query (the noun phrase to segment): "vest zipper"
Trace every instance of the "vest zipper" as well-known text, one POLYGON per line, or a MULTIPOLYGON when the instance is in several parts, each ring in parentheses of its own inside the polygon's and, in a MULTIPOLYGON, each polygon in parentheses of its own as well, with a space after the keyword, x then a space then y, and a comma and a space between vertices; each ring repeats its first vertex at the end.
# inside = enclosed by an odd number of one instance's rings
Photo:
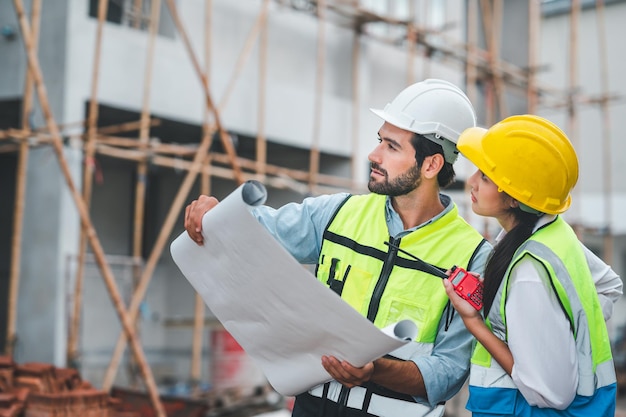
POLYGON ((401 238, 393 238, 391 236, 389 240, 391 244, 387 246, 389 249, 381 270, 381 272, 371 297, 367 317, 372 322, 374 322, 379 308, 379 304, 387 284, 394 265, 395 258, 397 257, 398 249, 400 245, 401 238))

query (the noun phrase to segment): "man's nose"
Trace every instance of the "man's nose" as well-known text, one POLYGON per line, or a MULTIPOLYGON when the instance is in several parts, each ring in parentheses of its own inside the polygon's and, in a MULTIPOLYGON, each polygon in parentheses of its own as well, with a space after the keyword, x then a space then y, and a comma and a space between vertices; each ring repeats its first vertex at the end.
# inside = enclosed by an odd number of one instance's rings
POLYGON ((372 150, 368 156, 368 160, 371 162, 372 162, 380 164, 381 162, 381 158, 379 152, 377 152, 378 148, 377 146, 374 150, 372 150))

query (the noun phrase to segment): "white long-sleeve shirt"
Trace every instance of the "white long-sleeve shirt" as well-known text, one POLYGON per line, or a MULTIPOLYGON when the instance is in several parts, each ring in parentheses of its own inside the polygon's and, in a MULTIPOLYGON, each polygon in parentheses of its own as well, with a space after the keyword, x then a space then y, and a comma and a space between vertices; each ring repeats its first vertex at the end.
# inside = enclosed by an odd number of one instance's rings
MULTIPOLYGON (((568 319, 563 312, 556 295, 549 283, 548 275, 538 261, 527 257, 515 266, 511 273, 510 288, 507 299, 506 308, 508 335, 508 344, 514 359, 512 378, 518 388, 530 405, 560 409, 566 408, 575 397, 578 381, 576 347, 568 319)), ((581 243, 598 293, 605 321, 611 317, 614 303, 622 296, 623 285, 621 279, 613 270, 581 243)), ((537 224, 537 228, 553 220, 555 216, 543 216, 537 224)))

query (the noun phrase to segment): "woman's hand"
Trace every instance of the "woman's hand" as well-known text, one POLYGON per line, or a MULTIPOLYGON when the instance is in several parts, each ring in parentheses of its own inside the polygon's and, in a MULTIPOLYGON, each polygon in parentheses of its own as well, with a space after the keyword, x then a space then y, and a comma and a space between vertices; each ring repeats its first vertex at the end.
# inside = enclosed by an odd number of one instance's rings
MULTIPOLYGON (((480 318, 482 321, 482 317, 479 311, 474 308, 471 304, 460 296, 455 292, 453 284, 448 279, 444 279, 443 282, 446 292, 453 306, 463 319, 465 321, 472 318, 480 318)), ((480 279, 478 275, 471 273, 475 276, 480 279)))

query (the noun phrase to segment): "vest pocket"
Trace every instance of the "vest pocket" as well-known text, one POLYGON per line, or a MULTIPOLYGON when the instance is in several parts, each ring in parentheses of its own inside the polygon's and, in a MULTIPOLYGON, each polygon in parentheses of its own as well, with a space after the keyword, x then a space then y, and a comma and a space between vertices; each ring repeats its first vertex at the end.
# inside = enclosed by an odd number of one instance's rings
POLYGON ((483 417, 504 416, 514 415, 517 400, 518 390, 509 388, 488 388, 469 385, 469 396, 466 408, 473 413, 473 417, 483 417))

